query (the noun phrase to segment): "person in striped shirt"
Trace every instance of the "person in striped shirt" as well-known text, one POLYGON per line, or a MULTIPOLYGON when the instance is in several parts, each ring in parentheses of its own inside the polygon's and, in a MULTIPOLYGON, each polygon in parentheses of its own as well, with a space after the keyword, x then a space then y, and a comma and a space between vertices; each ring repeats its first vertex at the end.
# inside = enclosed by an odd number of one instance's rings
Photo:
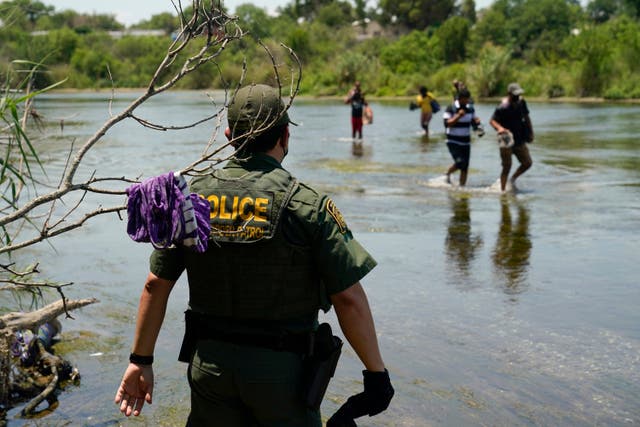
POLYGON ((450 105, 446 109, 443 115, 446 136, 447 138, 447 146, 454 162, 449 168, 446 173, 447 182, 451 183, 451 174, 459 170, 460 172, 459 185, 462 186, 466 185, 470 155, 471 132, 473 128, 481 126, 481 120, 476 116, 472 103, 470 105, 471 95, 467 88, 462 88, 458 93, 458 98, 450 105))

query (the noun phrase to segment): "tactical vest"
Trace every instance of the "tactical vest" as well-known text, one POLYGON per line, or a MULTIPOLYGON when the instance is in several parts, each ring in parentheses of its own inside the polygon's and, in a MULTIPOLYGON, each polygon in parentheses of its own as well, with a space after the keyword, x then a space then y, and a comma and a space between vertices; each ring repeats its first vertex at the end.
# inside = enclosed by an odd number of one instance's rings
POLYGON ((310 247, 306 245, 300 246, 289 243, 282 233, 283 213, 297 187, 297 182, 284 169, 275 169, 269 172, 251 171, 239 178, 232 178, 222 169, 192 184, 192 190, 209 200, 211 205, 210 223, 212 228, 208 251, 203 254, 189 253, 185 255, 190 292, 190 306, 192 310, 214 316, 242 320, 260 319, 264 320, 316 319, 320 305, 320 285, 313 263, 310 247))

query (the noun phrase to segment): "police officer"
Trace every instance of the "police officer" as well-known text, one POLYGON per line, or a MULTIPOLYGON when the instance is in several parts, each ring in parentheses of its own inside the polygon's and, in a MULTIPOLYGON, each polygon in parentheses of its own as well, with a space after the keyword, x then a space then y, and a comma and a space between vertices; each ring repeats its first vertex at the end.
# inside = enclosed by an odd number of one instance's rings
POLYGON ((200 254, 180 246, 152 252, 150 270, 140 300, 130 362, 114 399, 125 415, 139 415, 145 402, 151 403, 153 388, 153 352, 171 290, 182 272, 186 269, 189 286, 189 303, 181 359, 189 362, 188 377, 191 390, 191 410, 187 424, 191 426, 322 426, 320 412, 305 403, 306 363, 313 348, 313 333, 318 327, 318 311, 334 308, 344 335, 364 365, 364 391, 350 398, 328 422, 328 426, 354 426, 354 417, 374 415, 386 409, 394 393, 378 345, 373 318, 360 281, 377 263, 355 239, 333 201, 296 180, 280 165, 289 149, 289 118, 278 90, 266 85, 252 84, 239 90, 228 106, 228 135, 237 147, 236 156, 221 169, 215 169, 192 180, 190 189, 210 201, 211 236, 207 251, 200 254))

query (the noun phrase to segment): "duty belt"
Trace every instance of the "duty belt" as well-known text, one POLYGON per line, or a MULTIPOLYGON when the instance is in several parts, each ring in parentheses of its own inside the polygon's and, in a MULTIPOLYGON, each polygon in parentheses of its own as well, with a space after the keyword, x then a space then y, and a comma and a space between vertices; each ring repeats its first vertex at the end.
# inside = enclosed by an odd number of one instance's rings
POLYGON ((269 333, 232 332, 221 330, 220 321, 203 314, 187 310, 185 314, 185 334, 179 356, 179 360, 188 363, 199 340, 216 340, 246 346, 253 346, 271 349, 277 351, 285 351, 307 356, 313 355, 316 334, 312 331, 297 333, 284 331, 269 333))
POLYGON ((314 335, 312 332, 302 333, 291 333, 287 332, 272 335, 268 334, 248 334, 244 333, 240 334, 226 332, 208 329, 199 333, 199 339, 207 339, 216 340, 241 345, 261 347, 279 351, 286 351, 304 355, 309 355, 313 353, 314 339, 314 335))

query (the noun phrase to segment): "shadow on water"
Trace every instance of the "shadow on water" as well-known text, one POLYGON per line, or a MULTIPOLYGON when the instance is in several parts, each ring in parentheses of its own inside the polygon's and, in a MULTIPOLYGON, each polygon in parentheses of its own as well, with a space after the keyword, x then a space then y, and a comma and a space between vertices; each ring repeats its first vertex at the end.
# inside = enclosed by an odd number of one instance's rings
POLYGON ((504 292, 509 295, 516 295, 526 291, 529 286, 528 280, 529 262, 532 246, 529 230, 530 217, 528 209, 522 202, 504 195, 501 199, 501 218, 495 246, 492 255, 494 271, 504 292), (517 215, 514 221, 511 210, 511 204, 515 205, 517 215))

